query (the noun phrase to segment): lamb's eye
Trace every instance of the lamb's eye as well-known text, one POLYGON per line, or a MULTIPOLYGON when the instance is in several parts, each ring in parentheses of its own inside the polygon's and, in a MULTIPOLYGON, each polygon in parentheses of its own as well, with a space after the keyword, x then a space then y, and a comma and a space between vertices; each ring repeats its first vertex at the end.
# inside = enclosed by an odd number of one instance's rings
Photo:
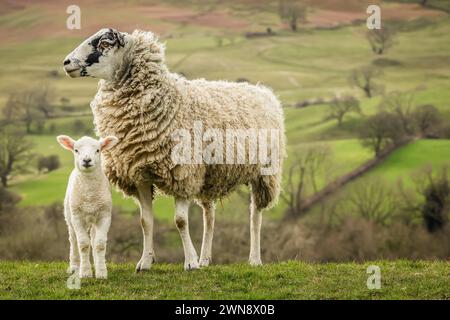
POLYGON ((101 151, 98 149, 95 151, 98 153, 101 151))
POLYGON ((73 150, 76 152, 74 153, 78 153, 78 149, 73 150))
POLYGON ((112 44, 106 41, 102 41, 101 43, 100 41, 99 48, 103 50, 104 49, 106 49, 110 47, 111 45, 112 44))

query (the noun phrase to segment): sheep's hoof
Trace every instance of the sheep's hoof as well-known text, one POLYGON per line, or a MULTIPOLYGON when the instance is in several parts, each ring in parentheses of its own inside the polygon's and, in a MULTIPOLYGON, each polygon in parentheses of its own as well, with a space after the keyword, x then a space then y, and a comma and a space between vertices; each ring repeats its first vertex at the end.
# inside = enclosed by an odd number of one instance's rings
POLYGON ((208 267, 211 262, 211 258, 201 258, 200 260, 200 264, 199 264, 201 268, 204 267, 208 267))
POLYGON ((261 266, 262 264, 262 263, 261 259, 250 259, 249 262, 250 265, 253 266, 261 266))
POLYGON ((148 271, 151 269, 152 264, 154 261, 154 260, 152 256, 146 256, 141 258, 136 267, 135 272, 137 273, 141 272, 148 271))
POLYGON ((197 259, 192 261, 186 262, 185 261, 184 267, 185 271, 187 271, 196 270, 200 268, 200 265, 197 259))
POLYGON ((92 270, 90 269, 86 269, 84 270, 80 270, 80 272, 79 277, 82 278, 92 278, 93 276, 92 270))
POLYGON ((107 279, 107 271, 106 269, 104 270, 99 270, 95 272, 95 277, 98 279, 107 279))

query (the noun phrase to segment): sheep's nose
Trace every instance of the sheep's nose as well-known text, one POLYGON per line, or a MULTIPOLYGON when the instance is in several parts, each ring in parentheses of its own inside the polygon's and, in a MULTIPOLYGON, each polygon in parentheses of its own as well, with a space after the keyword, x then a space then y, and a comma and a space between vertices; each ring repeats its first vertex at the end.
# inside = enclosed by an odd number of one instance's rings
POLYGON ((91 159, 87 158, 89 159, 83 159, 83 165, 89 165, 91 163, 91 159))
POLYGON ((67 60, 64 60, 63 64, 66 66, 67 65, 71 63, 70 59, 65 59, 67 60))

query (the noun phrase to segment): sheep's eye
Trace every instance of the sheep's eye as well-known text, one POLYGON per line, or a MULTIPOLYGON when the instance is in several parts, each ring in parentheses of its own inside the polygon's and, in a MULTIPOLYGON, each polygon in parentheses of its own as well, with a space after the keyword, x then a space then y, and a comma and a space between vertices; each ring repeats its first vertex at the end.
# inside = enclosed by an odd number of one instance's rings
POLYGON ((78 149, 75 149, 75 153, 78 153, 78 149))
POLYGON ((100 41, 99 48, 101 49, 105 49, 110 47, 111 45, 110 43, 106 41, 102 41, 101 43, 100 41))
POLYGON ((97 149, 96 152, 99 153, 99 151, 101 150, 97 149))

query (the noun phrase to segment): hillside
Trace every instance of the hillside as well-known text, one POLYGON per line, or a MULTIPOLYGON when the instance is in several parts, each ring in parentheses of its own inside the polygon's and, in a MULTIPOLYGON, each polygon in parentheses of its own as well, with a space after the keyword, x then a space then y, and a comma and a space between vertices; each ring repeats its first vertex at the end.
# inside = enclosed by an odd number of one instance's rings
POLYGON ((0 299, 221 299, 406 299, 450 299, 448 288, 444 284, 448 279, 449 262, 441 262, 403 261, 376 261, 363 264, 348 263, 342 264, 309 264, 298 262, 286 262, 265 265, 259 268, 255 268, 240 264, 215 266, 193 272, 184 272, 181 265, 156 264, 150 272, 143 274, 134 274, 134 266, 130 264, 109 264, 109 279, 105 281, 92 279, 82 280, 81 290, 69 290, 66 286, 67 275, 65 273, 66 263, 56 262, 51 263, 29 262, 0 262, 0 299), (366 270, 369 265, 378 265, 381 271, 381 289, 369 290, 366 284, 368 276, 366 270))

